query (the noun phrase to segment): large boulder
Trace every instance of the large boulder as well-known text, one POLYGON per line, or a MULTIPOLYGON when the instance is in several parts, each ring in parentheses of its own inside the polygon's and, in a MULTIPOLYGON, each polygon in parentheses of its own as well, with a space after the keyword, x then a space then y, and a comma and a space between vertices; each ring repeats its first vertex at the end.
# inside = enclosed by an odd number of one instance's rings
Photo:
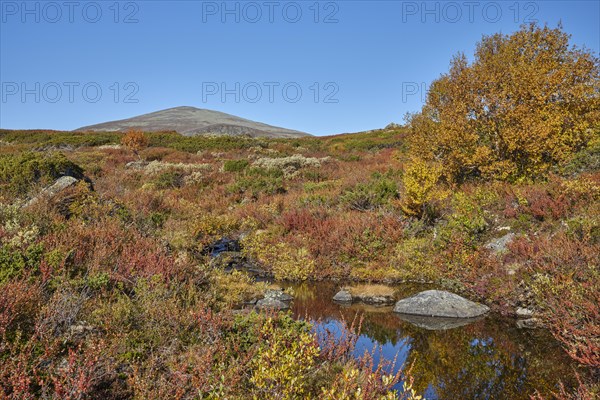
POLYGON ((474 318, 483 315, 489 311, 488 306, 473 302, 455 294, 446 291, 434 290, 427 290, 410 297, 401 300, 397 302, 394 308, 395 312, 403 314, 416 315, 434 317, 457 318, 474 318))

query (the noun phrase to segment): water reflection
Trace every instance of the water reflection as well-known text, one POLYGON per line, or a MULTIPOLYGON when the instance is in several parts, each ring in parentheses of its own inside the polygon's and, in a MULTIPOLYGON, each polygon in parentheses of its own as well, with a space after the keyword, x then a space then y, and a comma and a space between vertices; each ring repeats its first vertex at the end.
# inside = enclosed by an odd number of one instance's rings
MULTIPOLYGON (((470 324, 443 330, 432 330, 427 321, 407 321, 392 312, 392 307, 378 307, 358 305, 345 306, 334 303, 331 299, 338 288, 334 284, 320 283, 297 286, 287 285, 296 295, 291 309, 297 317, 320 320, 317 329, 339 330, 340 320, 352 321, 357 314, 364 316, 361 334, 354 355, 359 356, 381 345, 381 351, 374 356, 377 363, 381 357, 392 361, 397 354, 397 366, 413 364, 414 388, 428 399, 527 399, 536 389, 545 396, 557 390, 559 379, 568 387, 574 384, 574 365, 551 336, 546 331, 517 329, 513 320, 490 316, 477 320, 470 324)), ((421 286, 404 285, 399 288, 401 297, 409 296, 425 289, 421 286)))

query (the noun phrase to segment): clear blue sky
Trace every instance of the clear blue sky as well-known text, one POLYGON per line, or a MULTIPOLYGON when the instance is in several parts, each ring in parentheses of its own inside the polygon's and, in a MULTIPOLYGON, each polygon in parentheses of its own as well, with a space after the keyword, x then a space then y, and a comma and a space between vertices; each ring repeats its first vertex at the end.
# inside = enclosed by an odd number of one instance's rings
POLYGON ((0 127, 19 129, 41 128, 70 130, 82 126, 182 105, 218 110, 255 120, 320 135, 366 130, 382 127, 392 121, 402 122, 404 113, 419 110, 427 84, 447 70, 452 55, 461 51, 471 56, 477 41, 485 34, 514 32, 529 17, 554 27, 561 20, 566 31, 572 34, 572 42, 598 52, 600 48, 600 9, 598 1, 429 1, 267 1, 122 1, 55 1, 0 1, 0 79, 2 91, 0 101, 0 127))

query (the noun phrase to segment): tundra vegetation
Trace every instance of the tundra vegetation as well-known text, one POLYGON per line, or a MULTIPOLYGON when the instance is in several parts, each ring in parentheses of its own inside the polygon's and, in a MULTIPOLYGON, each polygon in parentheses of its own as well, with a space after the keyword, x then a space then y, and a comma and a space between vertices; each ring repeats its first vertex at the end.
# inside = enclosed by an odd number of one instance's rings
POLYGON ((471 64, 461 54, 452 61, 450 71, 434 82, 422 111, 409 117, 406 125, 356 134, 288 139, 211 136, 185 137, 173 132, 85 133, 0 130, 0 397, 12 399, 156 398, 357 399, 417 398, 409 374, 391 375, 384 364, 374 369, 369 355, 357 360, 351 354, 360 323, 349 321, 341 338, 317 333, 308 322, 295 320, 284 312, 233 311, 260 288, 245 271, 228 272, 211 262, 208 248, 222 238, 240 239, 243 257, 278 279, 305 280, 339 279, 376 282, 431 281, 489 305, 495 312, 512 315, 518 307, 532 309, 580 367, 580 387, 555 391, 556 398, 591 399, 599 395, 600 341, 600 65, 588 50, 571 47, 563 30, 530 25, 509 36, 499 34, 482 38, 471 64), (43 189, 65 174, 81 180, 60 193, 27 203, 43 189), (486 244, 511 232, 515 236, 501 249, 486 244), (400 379, 406 382, 401 393, 389 391, 400 379))

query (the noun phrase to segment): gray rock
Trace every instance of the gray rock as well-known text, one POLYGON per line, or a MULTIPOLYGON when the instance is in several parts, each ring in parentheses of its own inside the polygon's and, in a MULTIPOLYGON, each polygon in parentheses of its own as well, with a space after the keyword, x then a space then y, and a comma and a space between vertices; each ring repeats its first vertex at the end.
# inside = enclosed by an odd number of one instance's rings
POLYGON ((262 309, 267 309, 284 310, 289 308, 289 304, 285 302, 272 298, 264 298, 262 299, 257 301, 256 303, 256 307, 262 309))
POLYGON ((133 161, 129 162, 124 166, 128 169, 139 170, 143 170, 148 164, 148 162, 141 160, 137 160, 139 161, 133 161))
POLYGON ((428 290, 417 294, 408 298, 403 299, 397 302, 393 311, 402 314, 417 315, 435 317, 458 318, 474 318, 483 315, 489 311, 488 306, 473 302, 455 294, 449 292, 436 290, 428 290))
POLYGON ((509 243, 511 243, 515 236, 515 234, 511 232, 499 238, 494 239, 487 243, 484 247, 489 250, 495 253, 502 253, 507 251, 507 247, 509 243))
POLYGON ((537 328, 541 326, 540 320, 536 318, 531 318, 527 319, 522 319, 517 321, 517 327, 521 329, 533 329, 537 328))
POLYGON ((288 302, 293 300, 293 296, 290 295, 282 290, 267 289, 265 292, 264 297, 266 299, 270 299, 279 301, 284 302, 288 302))
POLYGON ((399 318, 416 326, 428 330, 445 330, 452 329, 468 325, 482 319, 482 317, 472 318, 457 318, 433 317, 404 314, 399 314, 399 318))
POLYGON ((74 177, 68 176, 63 176, 55 181, 55 183, 50 186, 45 188, 40 193, 25 204, 25 207, 35 204, 43 198, 51 198, 55 197, 62 192, 78 183, 80 181, 74 177))
POLYGON ((346 290, 343 289, 338 292, 337 292, 333 298, 334 301, 344 303, 351 303, 353 299, 352 300, 352 295, 346 290))
POLYGON ((358 294, 360 295, 355 296, 356 299, 366 304, 377 305, 387 305, 395 303, 395 298, 390 295, 362 295, 358 294))
POLYGON ((533 317, 534 313, 533 311, 527 308, 525 308, 519 307, 518 309, 517 307, 516 313, 517 317, 522 318, 529 318, 533 317))

